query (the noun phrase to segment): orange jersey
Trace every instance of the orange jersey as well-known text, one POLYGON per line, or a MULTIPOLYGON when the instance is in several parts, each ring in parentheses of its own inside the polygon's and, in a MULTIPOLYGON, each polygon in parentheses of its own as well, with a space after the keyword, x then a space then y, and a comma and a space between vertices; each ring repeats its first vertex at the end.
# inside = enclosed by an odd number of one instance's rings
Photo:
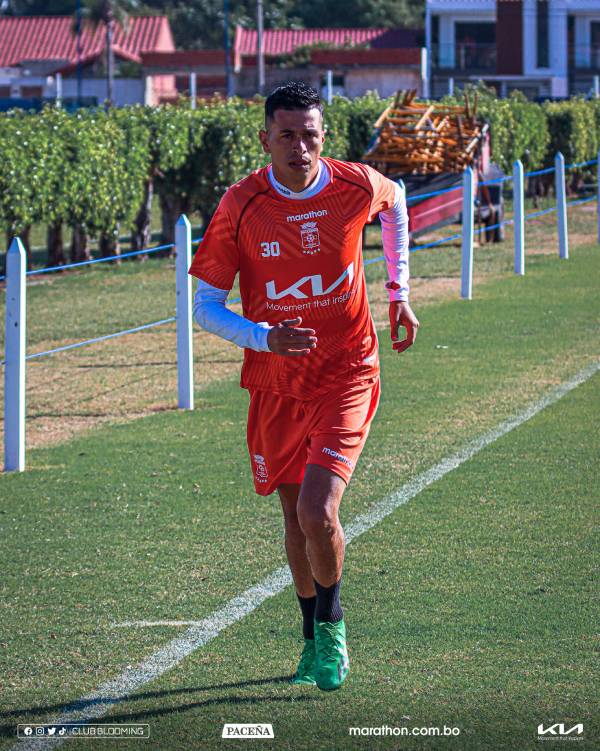
POLYGON ((272 325, 298 316, 302 317, 301 327, 315 329, 318 340, 317 348, 307 355, 294 357, 245 349, 241 380, 242 387, 269 391, 305 400, 338 388, 341 383, 356 383, 376 378, 379 371, 377 339, 368 304, 362 257, 362 230, 379 212, 395 205, 395 184, 367 165, 322 158, 331 175, 330 183, 314 197, 301 200, 283 197, 271 185, 266 168, 259 169, 229 189, 223 197, 193 260, 189 273, 215 287, 229 291, 238 272, 244 317, 254 322, 265 321, 272 325))

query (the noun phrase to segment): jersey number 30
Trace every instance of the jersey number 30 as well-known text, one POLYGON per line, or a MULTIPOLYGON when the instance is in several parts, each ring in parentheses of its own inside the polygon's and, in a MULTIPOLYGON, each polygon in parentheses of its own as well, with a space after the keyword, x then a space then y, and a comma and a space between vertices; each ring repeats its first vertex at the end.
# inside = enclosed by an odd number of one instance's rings
POLYGON ((261 252, 262 257, 276 257, 280 256, 280 247, 279 242, 275 241, 270 242, 261 242, 262 254, 261 252))

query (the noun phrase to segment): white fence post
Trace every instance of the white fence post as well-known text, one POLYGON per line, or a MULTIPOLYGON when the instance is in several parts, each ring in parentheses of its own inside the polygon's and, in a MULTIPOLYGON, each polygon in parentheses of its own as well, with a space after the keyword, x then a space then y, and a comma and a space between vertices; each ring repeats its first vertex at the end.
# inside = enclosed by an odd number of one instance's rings
POLYGON ((421 47, 421 98, 425 99, 429 99, 430 95, 429 66, 429 53, 427 47, 421 47))
POLYGON ((333 70, 329 69, 326 74, 326 100, 328 105, 331 105, 333 100, 333 70))
POLYGON ((525 275, 524 218, 524 179, 523 166, 520 160, 514 161, 513 176, 513 211, 514 233, 514 272, 519 275, 525 275))
POLYGON ((178 408, 183 409, 194 409, 193 360, 192 337, 192 299, 191 276, 187 273, 191 263, 191 226, 186 216, 182 215, 177 222, 175 230, 176 262, 176 299, 178 374, 178 408))
POLYGON ((569 255, 568 240, 567 218, 566 197, 565 172, 565 167, 564 158, 561 152, 557 152, 555 159, 555 189, 557 202, 557 206, 559 245, 559 255, 561 259, 568 259, 569 255))
POLYGON ((471 299, 472 293, 473 253, 474 227, 473 178, 473 170, 468 166, 463 173, 463 196, 462 219, 462 244, 461 297, 464 299, 471 299))
POLYGON ((196 72, 189 73, 190 102, 191 110, 195 110, 197 106, 197 76, 196 72))
POLYGON ((25 378, 26 372, 25 359, 26 337, 26 252, 19 238, 14 238, 7 253, 6 262, 6 319, 5 352, 5 471, 25 471, 25 378))

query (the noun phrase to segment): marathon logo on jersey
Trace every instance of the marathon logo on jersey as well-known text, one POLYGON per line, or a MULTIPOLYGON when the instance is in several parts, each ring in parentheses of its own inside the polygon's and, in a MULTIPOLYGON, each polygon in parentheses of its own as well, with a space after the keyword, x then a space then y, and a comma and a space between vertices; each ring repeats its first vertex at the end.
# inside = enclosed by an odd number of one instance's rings
POLYGON ((330 285, 325 289, 323 289, 323 279, 320 274, 308 275, 302 277, 284 290, 277 292, 274 279, 266 283, 266 289, 267 297, 272 300, 277 300, 289 295, 299 299, 305 299, 309 296, 301 289, 308 283, 310 283, 310 290, 313 297, 328 295, 336 289, 348 278, 349 285, 351 285, 354 278, 354 265, 352 261, 339 277, 330 285))
POLYGON ((266 483, 268 479, 268 473, 265 460, 263 456, 258 454, 254 454, 253 458, 255 466, 255 477, 257 482, 262 483, 266 483))
POLYGON ((302 251, 304 254, 313 255, 320 251, 320 243, 319 232, 316 221, 313 222, 307 222, 301 225, 302 251))
POLYGON ((286 217, 287 222, 298 222, 323 217, 328 215, 327 210, 319 210, 315 211, 310 211, 306 213, 302 214, 294 215, 290 215, 286 217))

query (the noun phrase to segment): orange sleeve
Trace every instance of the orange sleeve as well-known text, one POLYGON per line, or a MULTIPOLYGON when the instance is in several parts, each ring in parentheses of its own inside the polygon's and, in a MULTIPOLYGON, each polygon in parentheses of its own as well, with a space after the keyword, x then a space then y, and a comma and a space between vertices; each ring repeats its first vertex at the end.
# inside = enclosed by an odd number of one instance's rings
POLYGON ((367 174, 369 182, 371 186, 372 196, 368 221, 371 222, 380 212, 390 208, 394 205, 396 193, 396 184, 391 180, 373 168, 367 165, 367 174))
POLYGON ((231 213, 231 204, 226 193, 223 197, 215 213, 212 218, 194 257, 188 273, 220 289, 230 290, 232 286, 239 268, 239 253, 236 241, 236 225, 231 213))

